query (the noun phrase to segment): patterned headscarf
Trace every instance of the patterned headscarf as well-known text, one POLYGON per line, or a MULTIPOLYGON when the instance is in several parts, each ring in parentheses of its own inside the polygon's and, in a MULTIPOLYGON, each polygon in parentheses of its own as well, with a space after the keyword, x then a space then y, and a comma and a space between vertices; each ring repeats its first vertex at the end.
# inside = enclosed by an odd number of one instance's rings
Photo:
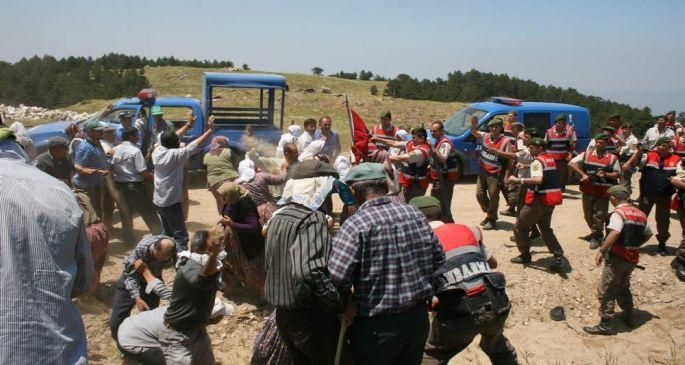
POLYGON ((230 182, 224 184, 218 189, 218 193, 222 196, 226 205, 232 205, 238 202, 239 199, 247 194, 247 190, 237 184, 230 182))
POLYGON ((217 156, 221 153, 224 148, 228 148, 229 146, 229 140, 227 137, 223 136, 217 136, 212 139, 210 146, 210 154, 216 156, 217 156))

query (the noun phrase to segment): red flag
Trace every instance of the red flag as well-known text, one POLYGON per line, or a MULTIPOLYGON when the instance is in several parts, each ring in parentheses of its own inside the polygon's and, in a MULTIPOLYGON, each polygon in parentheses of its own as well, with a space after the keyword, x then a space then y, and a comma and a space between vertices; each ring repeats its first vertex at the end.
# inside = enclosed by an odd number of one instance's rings
POLYGON ((352 124, 352 137, 353 141, 351 149, 354 154, 356 163, 360 163, 366 160, 369 152, 369 132, 364 121, 362 119, 357 113, 350 109, 351 120, 352 124))

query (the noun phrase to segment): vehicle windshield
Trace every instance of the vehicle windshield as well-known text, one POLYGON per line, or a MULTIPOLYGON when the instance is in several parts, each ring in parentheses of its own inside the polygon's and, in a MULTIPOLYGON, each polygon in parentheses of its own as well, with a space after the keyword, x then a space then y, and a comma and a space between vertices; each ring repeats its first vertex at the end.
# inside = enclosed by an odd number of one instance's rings
POLYGON ((480 120, 481 117, 486 114, 486 111, 476 109, 467 107, 461 110, 456 113, 451 117, 444 122, 444 127, 447 134, 454 135, 462 135, 466 130, 470 129, 471 125, 470 120, 472 116, 476 116, 480 120))

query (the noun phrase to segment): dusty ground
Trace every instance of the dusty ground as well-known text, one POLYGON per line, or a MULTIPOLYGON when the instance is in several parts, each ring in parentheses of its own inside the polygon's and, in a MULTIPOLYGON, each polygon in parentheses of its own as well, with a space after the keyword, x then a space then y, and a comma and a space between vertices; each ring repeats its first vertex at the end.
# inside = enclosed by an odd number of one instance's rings
MULTIPOLYGON (((582 218, 580 196, 575 187, 571 187, 562 206, 556 209, 553 219, 553 226, 571 264, 571 270, 564 276, 547 272, 546 267, 552 262, 544 246, 533 246, 534 264, 527 268, 510 264, 509 259, 517 255, 516 247, 509 240, 514 218, 502 217, 498 230, 485 233, 485 242, 501 262, 500 270, 507 275, 509 295, 513 303, 513 310, 505 332, 515 346, 522 364, 685 364, 685 285, 677 280, 669 266, 681 232, 677 219, 671 219, 671 257, 654 256, 657 242, 653 239, 644 246, 641 264, 647 268, 643 271, 635 270, 632 281, 636 306, 640 311, 638 317, 639 327, 633 330, 621 326, 619 335, 608 337, 593 337, 582 333, 582 326, 597 323, 596 285, 601 271, 593 263, 596 252, 589 249, 586 243, 576 237, 586 234, 588 230, 582 218), (558 305, 565 307, 568 322, 554 322, 549 319, 549 310, 558 305)), ((90 359, 93 364, 123 363, 110 336, 107 322, 112 298, 112 286, 121 273, 123 259, 131 248, 123 245, 118 239, 120 226, 116 224, 110 244, 108 259, 102 275, 102 285, 96 294, 77 300, 87 328, 90 359)), ((255 308, 256 301, 239 292, 224 298, 239 303, 237 314, 209 327, 217 360, 224 364, 244 364, 249 362, 253 339, 268 312, 268 308, 255 308)), ((191 208, 188 227, 191 232, 207 228, 216 221, 215 206, 212 195, 198 182, 190 192, 191 208)), ((475 198, 474 180, 466 180, 456 188, 452 208, 458 223, 477 224, 483 217, 475 198)), ((455 364, 490 364, 479 349, 476 342, 451 362, 455 364)), ((138 217, 135 222, 136 229, 144 230, 145 226, 138 217)), ((167 280, 172 279, 172 271, 164 273, 167 280)), ((650 217, 652 228, 655 221, 650 217)))

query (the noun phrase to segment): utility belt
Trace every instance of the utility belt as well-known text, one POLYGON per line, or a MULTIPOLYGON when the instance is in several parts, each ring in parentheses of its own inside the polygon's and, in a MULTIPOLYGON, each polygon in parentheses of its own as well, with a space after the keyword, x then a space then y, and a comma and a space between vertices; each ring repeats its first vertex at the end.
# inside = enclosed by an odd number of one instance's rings
POLYGON ((476 324, 491 322, 497 320, 502 320, 507 318, 511 307, 511 304, 505 290, 506 282, 504 275, 498 272, 493 272, 472 280, 482 280, 484 284, 485 289, 471 296, 467 295, 465 290, 458 288, 454 288, 448 289, 438 294, 441 301, 437 308, 437 316, 442 319, 450 319, 462 316, 471 316, 476 324))

